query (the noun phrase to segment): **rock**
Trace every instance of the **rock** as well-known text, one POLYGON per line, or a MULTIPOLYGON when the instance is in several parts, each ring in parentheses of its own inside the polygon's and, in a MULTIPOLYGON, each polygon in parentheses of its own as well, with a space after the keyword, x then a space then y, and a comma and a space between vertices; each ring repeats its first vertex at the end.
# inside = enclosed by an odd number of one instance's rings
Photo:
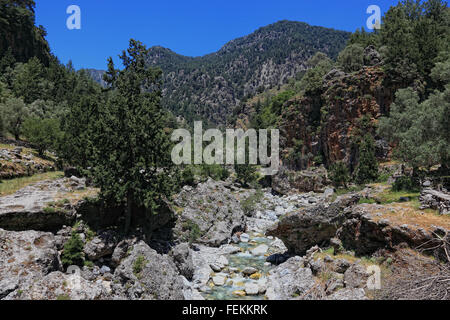
POLYGON ((240 203, 229 188, 226 182, 220 182, 209 179, 207 182, 198 184, 195 189, 188 189, 184 188, 180 193, 176 195, 174 201, 175 205, 184 209, 181 213, 176 215, 177 218, 173 232, 176 238, 188 241, 193 235, 196 242, 210 246, 219 247, 224 244, 228 243, 233 234, 239 231, 243 231, 246 226, 246 217, 241 207, 240 203), (216 203, 223 203, 220 206, 216 203))
POLYGON ((325 264, 322 259, 318 259, 318 260, 311 259, 311 260, 308 264, 314 275, 316 275, 323 271, 325 268, 326 267, 325 264))
POLYGON ((244 243, 248 243, 250 238, 250 236, 248 234, 244 233, 240 235, 240 241, 244 243))
POLYGON ((107 266, 102 266, 100 269, 100 273, 103 275, 107 273, 110 273, 111 271, 111 269, 107 266))
POLYGON ((324 76, 324 81, 329 81, 333 79, 340 78, 345 76, 345 72, 342 71, 338 69, 334 68, 324 76))
POLYGON ((262 277, 261 273, 258 272, 253 274, 250 276, 250 279, 254 280, 258 280, 262 277))
MULTIPOLYGON (((194 266, 193 262, 192 253, 189 247, 189 243, 183 243, 178 245, 171 250, 170 255, 173 259, 176 266, 180 274, 189 280, 192 280, 194 272, 194 266)), ((218 270, 213 270, 216 271, 218 270)))
POLYGON ((228 259, 224 256, 222 256, 224 255, 220 256, 218 260, 215 262, 223 268, 229 265, 229 263, 228 259))
POLYGON ((227 276, 223 275, 217 275, 213 277, 212 280, 214 284, 214 285, 219 286, 224 286, 227 280, 227 276))
POLYGON ((340 290, 333 294, 329 296, 328 296, 327 300, 344 300, 348 301, 363 300, 367 300, 364 289, 356 289, 346 288, 340 290))
POLYGON ((55 245, 54 234, 34 231, 14 232, 7 231, 0 229, 0 299, 5 297, 18 288, 27 283, 39 280, 51 272, 61 270, 62 268, 59 261, 58 251, 55 245))
POLYGON ((174 263, 168 256, 160 255, 142 241, 134 245, 129 255, 120 264, 115 271, 112 283, 112 290, 115 295, 125 297, 126 299, 139 300, 184 300, 183 290, 184 286, 182 277, 178 273, 177 267, 174 263))
POLYGON ((270 264, 279 265, 285 262, 286 262, 289 257, 289 255, 283 254, 274 254, 268 257, 267 257, 266 261, 270 263, 270 264))
POLYGON ((33 282, 17 290, 6 298, 9 300, 39 300, 43 301, 48 300, 105 300, 111 299, 110 283, 101 280, 97 282, 91 282, 78 275, 70 275, 59 272, 54 272, 47 275, 36 282, 33 282))
POLYGON ((338 231, 336 235, 342 242, 345 249, 354 251, 357 256, 369 256, 382 249, 394 250, 395 247, 403 243, 412 248, 420 247, 442 261, 447 261, 444 248, 440 245, 443 242, 439 238, 445 237, 448 231, 445 227, 443 232, 439 232, 439 236, 431 230, 422 230, 414 228, 401 228, 389 219, 381 219, 377 222, 370 213, 379 207, 375 204, 360 204, 345 212, 345 221, 338 231))
POLYGON ((342 242, 340 239, 336 238, 332 238, 330 241, 330 244, 331 246, 334 250, 334 255, 336 255, 342 252, 343 249, 342 242))
POLYGON ((251 275, 256 273, 259 271, 255 268, 251 267, 246 267, 242 272, 243 274, 247 276, 251 276, 251 275))
POLYGON ((423 189, 419 198, 421 205, 421 209, 432 208, 430 209, 438 210, 440 214, 445 215, 450 213, 450 194, 430 189, 423 189))
POLYGON ((210 264, 211 269, 215 272, 219 272, 222 271, 223 268, 217 264, 210 264))
POLYGON ((272 177, 272 189, 279 194, 286 195, 295 192, 308 192, 312 191, 317 192, 323 192, 326 186, 329 182, 326 169, 322 167, 318 168, 314 168, 298 172, 299 171, 290 170, 285 167, 281 167, 278 173, 272 177))
POLYGON ((338 259, 334 261, 334 268, 335 272, 344 274, 351 265, 347 260, 343 259, 338 259))
POLYGON ((308 299, 310 290, 314 287, 315 282, 311 269, 303 267, 303 259, 299 257, 295 257, 290 259, 286 262, 280 265, 271 271, 268 277, 266 295, 269 300, 289 300, 296 296, 299 296, 305 299, 308 299))
POLYGON ((258 256, 265 255, 267 252, 269 248, 267 245, 263 244, 264 245, 260 245, 252 250, 251 251, 252 254, 256 256, 258 256))
POLYGON ((11 195, 0 198, 0 228, 12 231, 21 231, 32 230, 50 232, 55 232, 59 230, 64 226, 73 225, 76 217, 75 206, 70 204, 65 204, 61 206, 55 205, 55 200, 60 197, 62 198, 71 191, 63 188, 65 182, 64 178, 52 181, 42 181, 24 188, 11 195))
POLYGON ((113 267, 117 267, 121 262, 123 259, 127 257, 129 248, 132 246, 133 241, 129 240, 124 240, 120 242, 119 242, 115 248, 114 249, 111 260, 111 263, 113 267))
POLYGON ((369 275, 366 271, 366 267, 365 269, 361 264, 355 263, 348 268, 344 274, 344 278, 345 286, 348 288, 362 288, 366 287, 369 275))
POLYGON ((328 242, 334 237, 339 226, 345 221, 343 213, 344 209, 353 205, 359 201, 359 196, 354 194, 344 197, 338 197, 334 203, 330 204, 320 204, 311 208, 306 208, 298 212, 288 214, 284 217, 265 234, 280 238, 287 247, 289 251, 299 255, 304 255, 309 248, 317 244, 322 244, 328 242))
POLYGON ((89 260, 94 261, 98 260, 103 257, 114 254, 113 253, 118 241, 118 237, 115 231, 111 230, 107 230, 102 232, 88 243, 85 245, 84 250, 85 255, 87 256, 89 260))
POLYGON ((422 185, 424 188, 428 188, 432 186, 432 184, 430 180, 426 180, 422 185))
POLYGON ((330 295, 339 290, 344 288, 344 281, 341 279, 331 278, 333 279, 328 280, 325 286, 325 290, 327 295, 330 295))
POLYGON ((326 263, 330 263, 334 261, 333 258, 331 258, 328 254, 326 257, 325 255, 324 262, 326 263))
POLYGON ((242 297, 246 296, 246 292, 242 290, 239 290, 235 291, 231 294, 238 297, 242 297))
POLYGON ((332 199, 332 198, 334 194, 334 189, 332 188, 326 188, 324 192, 324 195, 325 199, 329 200, 332 199))
POLYGON ((259 293, 259 288, 257 284, 255 283, 248 283, 246 284, 245 285, 245 291, 247 295, 252 295, 252 296, 260 294, 259 293))

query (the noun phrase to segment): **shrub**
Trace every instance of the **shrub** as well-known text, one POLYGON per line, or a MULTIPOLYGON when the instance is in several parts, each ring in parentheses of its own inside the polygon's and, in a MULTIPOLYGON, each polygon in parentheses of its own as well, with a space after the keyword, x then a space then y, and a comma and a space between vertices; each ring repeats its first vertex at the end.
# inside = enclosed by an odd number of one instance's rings
POLYGON ((139 278, 142 271, 146 265, 147 263, 147 261, 144 256, 140 255, 134 262, 133 267, 133 272, 135 276, 139 278))
POLYGON ((61 260, 65 266, 76 265, 82 266, 84 258, 83 251, 84 244, 81 238, 78 233, 72 232, 71 238, 68 240, 64 246, 63 255, 62 253, 61 260))
POLYGON ((406 176, 402 176, 398 178, 397 178, 392 187, 392 190, 396 192, 403 191, 411 191, 413 192, 418 190, 419 189, 417 184, 412 177, 406 176))
POLYGON ((242 164, 244 165, 235 165, 235 168, 237 179, 243 186, 249 186, 253 184, 257 180, 256 167, 252 165, 242 164))
POLYGON ((336 187, 344 186, 346 188, 348 183, 350 179, 349 171, 347 167, 344 162, 340 161, 332 165, 330 169, 330 178, 333 183, 336 187))
POLYGON ((183 185, 188 185, 192 186, 194 184, 195 178, 194 174, 191 168, 186 168, 182 173, 182 177, 183 185))
POLYGON ((262 191, 262 190, 259 189, 253 194, 245 199, 241 201, 241 206, 243 210, 245 215, 249 216, 255 209, 255 205, 260 202, 264 195, 262 191))

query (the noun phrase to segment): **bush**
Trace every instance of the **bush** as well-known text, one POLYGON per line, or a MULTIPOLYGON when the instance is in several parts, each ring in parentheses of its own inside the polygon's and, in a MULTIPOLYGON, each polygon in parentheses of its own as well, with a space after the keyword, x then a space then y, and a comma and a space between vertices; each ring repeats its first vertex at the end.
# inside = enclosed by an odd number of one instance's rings
POLYGON ((193 172, 191 168, 186 168, 182 173, 182 177, 183 185, 190 185, 190 186, 194 185, 195 177, 193 172))
POLYGON ((330 169, 330 178, 333 183, 336 187, 344 186, 346 188, 348 183, 350 179, 349 171, 347 167, 344 162, 340 161, 332 165, 330 169))
POLYGON ((42 156, 47 149, 55 149, 59 140, 61 137, 60 122, 56 119, 49 119, 29 118, 24 122, 23 127, 23 132, 27 140, 35 145, 38 150, 40 156, 42 156))
POLYGON ((62 263, 66 266, 75 265, 82 266, 83 264, 84 256, 83 252, 84 244, 81 238, 78 233, 72 232, 71 238, 66 242, 61 258, 62 263))
POLYGON ((418 191, 418 183, 416 183, 412 177, 406 176, 402 176, 398 178, 397 178, 392 187, 392 190, 396 192, 403 191, 410 191, 415 192, 413 191, 418 191))
POLYGON ((245 199, 241 201, 241 206, 243 210, 245 215, 250 216, 255 210, 255 205, 261 201, 264 195, 262 191, 263 190, 258 189, 255 193, 245 199))
POLYGON ((359 153, 360 157, 358 165, 356 172, 356 182, 359 184, 363 184, 376 181, 378 177, 378 163, 375 154, 375 142, 373 138, 370 134, 366 134, 363 138, 360 145, 359 149, 359 153))

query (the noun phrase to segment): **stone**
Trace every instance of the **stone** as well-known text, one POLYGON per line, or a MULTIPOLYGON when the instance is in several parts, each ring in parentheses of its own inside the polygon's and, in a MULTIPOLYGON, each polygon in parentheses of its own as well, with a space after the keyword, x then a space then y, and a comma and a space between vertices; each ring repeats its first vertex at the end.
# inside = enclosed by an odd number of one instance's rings
POLYGON ((286 262, 289 257, 288 255, 282 254, 274 254, 268 257, 267 257, 266 261, 271 264, 278 265, 282 264, 282 263, 286 262))
POLYGON ((263 244, 264 245, 260 245, 252 250, 251 251, 252 254, 256 256, 258 256, 265 255, 268 251, 269 247, 267 245, 263 244))
POLYGON ((267 281, 267 288, 266 295, 269 300, 288 300, 293 299, 293 297, 297 295, 304 296, 304 299, 308 299, 309 293, 316 283, 313 275, 311 269, 303 267, 303 259, 300 257, 293 257, 286 262, 273 269, 268 276, 267 281))
MULTIPOLYGON (((194 266, 193 261, 192 252, 189 247, 189 243, 182 243, 172 248, 169 254, 172 258, 180 274, 189 280, 192 280, 194 272, 194 266)), ((213 270, 216 271, 218 270, 213 270)))
POLYGON ((0 229, 0 299, 4 298, 15 290, 20 288, 30 282, 37 281, 41 279, 52 272, 62 270, 57 249, 55 243, 54 234, 35 231, 12 232, 0 229))
POLYGON ((335 272, 344 274, 351 265, 347 260, 343 259, 338 259, 334 261, 334 265, 333 267, 335 271, 335 272))
POLYGON ((262 277, 261 273, 258 272, 253 274, 250 276, 250 279, 254 280, 258 280, 262 277))
POLYGON ((322 244, 330 241, 335 235, 339 227, 345 220, 343 212, 346 208, 356 204, 359 200, 359 196, 355 194, 347 196, 338 197, 335 202, 328 204, 322 203, 310 208, 306 208, 297 212, 291 213, 284 216, 279 222, 269 229, 266 235, 274 236, 282 240, 290 252, 300 255, 304 255, 309 248, 317 244, 322 244))
POLYGON ((154 250, 149 247, 145 242, 141 241, 134 245, 128 256, 121 262, 119 266, 115 269, 114 276, 111 286, 113 293, 117 296, 133 300, 184 300, 183 290, 184 286, 183 277, 179 275, 176 265, 168 255, 160 255, 154 250))
POLYGON ((244 233, 240 235, 240 241, 244 243, 248 243, 250 239, 250 236, 248 234, 244 233))
POLYGON ((213 264, 215 263, 211 264, 210 265, 211 269, 215 272, 219 272, 222 271, 222 267, 217 264, 213 264))
POLYGON ((255 283, 246 283, 245 286, 245 291, 247 295, 251 295, 254 296, 259 294, 259 288, 257 284, 255 283))
POLYGON ((217 275, 213 277, 212 280, 214 284, 214 285, 219 286, 224 286, 227 280, 227 277, 224 275, 217 275))
POLYGON ((232 295, 239 297, 243 297, 246 296, 246 292, 242 290, 237 290, 233 292, 232 295))
POLYGON ((242 272, 243 274, 247 276, 251 276, 251 275, 256 273, 259 271, 255 268, 251 267, 246 267, 242 272))
POLYGON ((346 288, 362 288, 366 287, 369 275, 366 271, 366 268, 361 265, 357 263, 356 263, 352 265, 345 271, 344 276, 344 280, 346 288))
POLYGON ((115 231, 111 230, 105 230, 107 231, 100 232, 99 235, 86 244, 84 248, 84 252, 86 256, 89 260, 94 261, 99 260, 99 259, 109 255, 112 255, 116 246, 118 241, 118 237, 115 231))
POLYGON ((344 288, 327 297, 327 300, 344 300, 348 301, 363 300, 367 300, 364 289, 358 289, 344 288))

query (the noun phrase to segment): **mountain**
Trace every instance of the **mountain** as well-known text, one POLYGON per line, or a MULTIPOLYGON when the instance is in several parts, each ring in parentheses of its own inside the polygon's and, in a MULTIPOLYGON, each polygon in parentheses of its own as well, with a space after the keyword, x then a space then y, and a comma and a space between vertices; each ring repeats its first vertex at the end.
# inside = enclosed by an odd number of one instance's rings
POLYGON ((307 67, 305 62, 319 50, 334 60, 340 51, 344 48, 351 33, 321 27, 311 26, 305 23, 289 21, 281 21, 261 28, 247 36, 230 41, 217 52, 200 57, 188 57, 177 54, 169 49, 158 46, 151 48, 151 53, 148 59, 150 65, 159 67, 164 71, 163 105, 176 115, 180 115, 189 120, 200 118, 207 119, 214 124, 225 124, 235 108, 248 98, 267 89, 285 84, 290 79, 302 74, 307 67))

